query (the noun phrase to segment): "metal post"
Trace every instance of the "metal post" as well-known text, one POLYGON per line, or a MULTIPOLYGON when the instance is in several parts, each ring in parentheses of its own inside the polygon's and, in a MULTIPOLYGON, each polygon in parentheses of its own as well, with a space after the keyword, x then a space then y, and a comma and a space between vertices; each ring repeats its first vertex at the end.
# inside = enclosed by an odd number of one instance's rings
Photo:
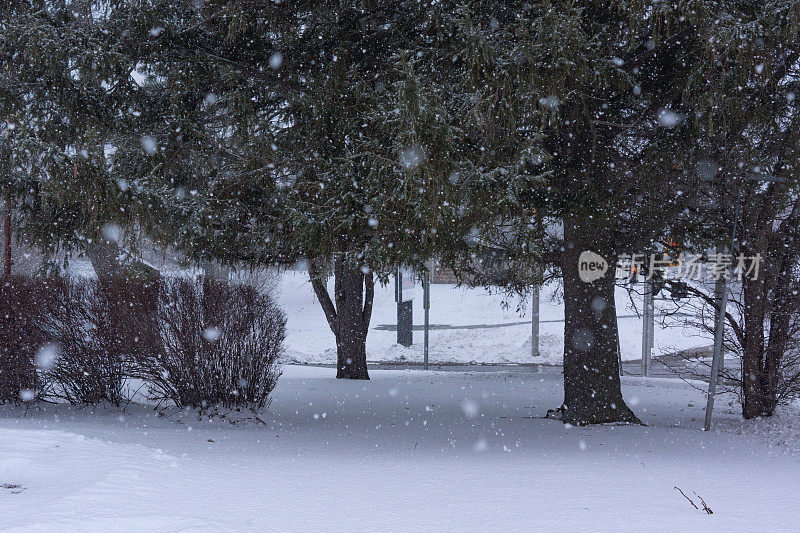
POLYGON ((654 303, 655 299, 654 296, 651 296, 650 319, 650 329, 649 333, 650 341, 651 357, 648 361, 648 364, 652 358, 652 352, 655 347, 654 336, 655 338, 654 324, 655 326, 655 310, 654 303))
MULTIPOLYGON (((717 306, 717 309, 724 308, 722 301, 723 294, 726 290, 725 285, 725 279, 721 276, 715 283, 715 302, 717 306)), ((720 314, 715 312, 715 324, 714 322, 715 340, 716 338, 716 331, 719 326, 720 314)), ((720 353, 720 372, 724 367, 724 348, 720 353)), ((718 247, 715 253, 723 253, 725 249, 718 247)))
POLYGON ((654 312, 653 285, 648 279, 645 283, 643 308, 642 343, 642 353, 641 372, 644 377, 649 376, 651 361, 652 350, 654 343, 654 312))
POLYGON ((531 326, 532 328, 531 353, 532 358, 537 358, 540 354, 539 346, 540 330, 540 289, 539 285, 534 285, 531 296, 532 304, 531 326))
POLYGON ((727 276, 723 279, 722 288, 722 294, 719 300, 719 308, 717 314, 714 339, 714 348, 707 400, 707 405, 705 415, 705 423, 704 427, 706 431, 710 430, 714 402, 720 367, 722 348, 724 336, 724 315, 726 311, 728 296, 728 281, 727 276))
MULTIPOLYGON (((719 304, 715 326, 714 347, 706 408, 704 430, 710 431, 717 383, 721 366, 724 336, 725 313, 726 313, 728 297, 728 285, 730 274, 729 270, 724 277, 722 285, 722 292, 719 304)), ((742 190, 740 186, 737 196, 730 249, 732 254, 735 249, 742 190)))
POLYGON ((430 273, 426 270, 423 275, 423 296, 424 318, 424 369, 428 371, 429 355, 429 321, 430 299, 430 273))
POLYGON ((649 284, 645 281, 642 309, 642 345, 641 368, 641 372, 642 376, 647 376, 647 366, 646 362, 647 358, 647 352, 649 348, 648 329, 648 298, 649 284))
POLYGON ((397 343, 408 348, 413 342, 413 300, 407 300, 403 293, 403 273, 401 269, 397 269, 396 279, 397 323, 397 343))

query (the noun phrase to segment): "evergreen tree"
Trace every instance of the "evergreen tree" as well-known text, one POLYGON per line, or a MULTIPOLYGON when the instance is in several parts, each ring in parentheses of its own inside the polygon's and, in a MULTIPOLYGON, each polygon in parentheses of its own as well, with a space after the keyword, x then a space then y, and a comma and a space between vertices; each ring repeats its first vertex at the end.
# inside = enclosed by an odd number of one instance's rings
POLYGON ((142 202, 135 185, 122 178, 115 165, 114 156, 121 144, 134 144, 141 149, 132 128, 130 109, 134 108, 141 92, 132 75, 137 59, 125 46, 131 43, 119 38, 128 28, 112 24, 115 2, 31 0, 13 0, 0 6, 0 109, 4 115, 11 162, 3 187, 22 216, 23 229, 49 250, 87 251, 100 276, 119 270, 117 240, 122 229, 135 230, 148 215, 151 207, 148 199, 142 202))
MULTIPOLYGON (((561 410, 564 421, 579 424, 637 420, 621 396, 617 350, 618 334, 614 302, 615 268, 619 255, 651 252, 672 221, 691 206, 703 184, 696 167, 710 156, 708 144, 699 142, 706 128, 720 118, 714 95, 720 88, 708 83, 722 75, 743 78, 746 66, 730 62, 729 49, 736 46, 737 26, 756 20, 763 13, 747 3, 698 1, 674 2, 602 2, 588 1, 521 3, 472 2, 461 17, 463 84, 456 98, 472 103, 465 128, 475 148, 475 168, 519 180, 522 173, 513 171, 514 160, 500 157, 521 144, 520 137, 534 143, 530 155, 521 154, 526 172, 538 175, 532 188, 507 188, 518 193, 510 203, 522 206, 530 224, 537 225, 536 213, 553 232, 530 236, 546 243, 541 259, 559 268, 564 280, 565 313, 564 400, 561 410), (598 254, 609 267, 604 276, 588 283, 581 280, 578 264, 584 251, 598 254)), ((794 17, 790 3, 780 3, 785 17, 794 17)), ((511 255, 526 254, 522 238, 511 255)))
POLYGON ((800 177, 800 103, 800 47, 799 43, 800 13, 797 3, 778 0, 748 5, 741 20, 748 23, 726 26, 715 43, 720 63, 724 65, 710 81, 715 90, 709 95, 714 111, 697 138, 707 148, 709 180, 698 209, 682 221, 693 230, 688 233, 700 253, 704 247, 716 246, 718 251, 729 254, 735 266, 739 257, 761 257, 757 275, 744 275, 741 284, 733 283, 733 289, 742 293, 732 304, 736 311, 729 313, 730 349, 742 356, 742 374, 731 378, 741 380, 744 418, 773 414, 783 386, 795 376, 783 363, 792 357, 796 318, 793 309, 797 296, 798 241, 796 228, 798 212, 798 181, 800 177), (737 237, 734 250, 729 250, 734 223, 737 237))
POLYGON ((553 265, 563 275, 566 307, 564 420, 575 424, 636 420, 620 394, 613 267, 621 254, 650 252, 706 185, 697 169, 730 147, 716 135, 760 135, 777 118, 774 106, 752 116, 738 134, 723 109, 752 92, 752 68, 743 38, 762 48, 761 69, 793 69, 797 58, 780 47, 780 61, 768 52, 797 34, 797 6, 788 0, 774 0, 762 6, 736 1, 626 2, 573 1, 529 2, 422 2, 215 0, 182 3, 169 0, 75 1, 15 0, 0 7, 0 105, 5 114, 12 162, 5 185, 29 212, 29 229, 62 246, 88 248, 109 222, 184 249, 195 257, 256 266, 307 260, 312 283, 338 345, 338 377, 367 378, 365 346, 376 277, 382 280, 399 264, 422 270, 434 255, 460 273, 482 279, 471 244, 499 245, 518 272, 504 282, 514 290, 536 281, 534 265, 553 265), (590 250, 611 266, 603 277, 589 283, 580 279, 579 258, 590 250), (324 284, 330 272, 336 276, 333 296, 324 284))
POLYGON ((145 189, 155 196, 154 205, 169 205, 175 244, 196 256, 256 266, 307 260, 313 286, 337 343, 337 377, 368 379, 365 346, 376 277, 385 280, 395 266, 406 265, 421 271, 434 254, 446 257, 468 252, 468 244, 451 236, 461 234, 459 210, 461 191, 449 178, 456 169, 459 142, 440 94, 425 82, 440 66, 427 60, 426 49, 434 46, 446 25, 437 2, 276 2, 234 0, 198 3, 130 2, 115 17, 128 20, 136 14, 153 26, 149 30, 137 25, 144 51, 137 59, 137 71, 146 78, 142 88, 152 100, 139 116, 136 127, 154 146, 150 153, 120 150, 115 158, 119 172, 130 180, 149 180, 145 189), (331 271, 335 277, 335 294, 329 295, 325 281, 331 271))

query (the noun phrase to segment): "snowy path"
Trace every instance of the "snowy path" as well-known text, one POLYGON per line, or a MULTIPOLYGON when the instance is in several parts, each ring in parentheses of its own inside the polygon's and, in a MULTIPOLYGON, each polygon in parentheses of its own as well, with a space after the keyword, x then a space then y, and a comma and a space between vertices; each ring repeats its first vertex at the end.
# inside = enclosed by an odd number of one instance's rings
POLYGON ((800 443, 797 430, 786 426, 773 443, 756 430, 758 423, 741 423, 728 403, 720 401, 718 431, 701 433, 702 394, 675 380, 626 378, 624 390, 630 403, 649 427, 566 428, 559 422, 537 418, 560 401, 560 375, 520 370, 476 373, 373 370, 371 382, 335 381, 329 368, 286 367, 264 426, 254 423, 232 426, 226 422, 198 422, 196 415, 164 419, 142 406, 131 406, 124 418, 112 411, 49 406, 23 416, 20 408, 4 407, 0 411, 0 482, 22 486, 22 493, 0 488, 0 527, 29 531, 251 531, 322 530, 406 531, 410 530, 495 531, 566 530, 570 531, 747 530, 756 522, 763 531, 796 531, 800 501, 800 443), (674 488, 676 484, 692 497, 695 490, 715 512, 711 516, 694 509, 674 488))

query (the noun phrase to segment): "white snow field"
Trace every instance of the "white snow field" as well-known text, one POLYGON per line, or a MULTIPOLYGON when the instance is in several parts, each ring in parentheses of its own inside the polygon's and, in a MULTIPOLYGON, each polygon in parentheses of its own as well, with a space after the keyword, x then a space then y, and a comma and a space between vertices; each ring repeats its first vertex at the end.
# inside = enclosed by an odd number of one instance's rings
POLYGON ((565 427, 561 422, 538 418, 561 401, 561 375, 556 368, 518 367, 509 371, 439 372, 416 370, 371 370, 372 381, 337 381, 331 368, 286 366, 262 423, 199 420, 195 411, 160 418, 149 406, 131 405, 124 414, 103 407, 78 409, 60 405, 0 408, 0 528, 11 531, 570 531, 753 531, 797 531, 800 505, 800 451, 798 410, 786 408, 777 420, 742 422, 727 398, 719 399, 715 429, 701 432, 703 394, 680 380, 624 378, 625 397, 648 426, 565 427), (675 488, 677 485, 701 508, 696 510, 675 488), (714 512, 703 512, 700 496, 714 512))
MULTIPOLYGON (((540 358, 531 357, 531 332, 529 303, 521 312, 517 312, 518 300, 509 300, 504 308, 504 294, 491 294, 483 288, 474 289, 441 284, 431 285, 430 324, 456 326, 452 329, 431 329, 430 334, 430 362, 435 363, 479 363, 512 364, 525 363, 560 364, 563 357, 563 304, 558 295, 560 285, 553 283, 542 288, 540 299, 540 358), (485 326, 499 324, 506 326, 491 328, 463 328, 463 326, 485 326)), ((278 302, 287 315, 286 361, 299 363, 336 364, 335 340, 313 291, 306 272, 287 271, 279 275, 277 286, 278 302)), ((372 319, 367 341, 367 355, 370 362, 419 362, 423 360, 422 331, 414 331, 414 344, 408 348, 396 344, 396 331, 375 328, 396 323, 396 307, 393 282, 386 286, 376 286, 372 319)), ((681 327, 677 318, 656 321, 654 356, 709 345, 713 342, 694 329, 681 327)), ((621 354, 624 360, 641 359, 642 318, 629 316, 637 314, 626 289, 617 288, 616 305, 619 322, 621 354)), ((414 326, 423 324, 423 305, 419 286, 413 304, 414 326)), ((636 293, 632 299, 641 312, 642 297, 636 293)), ((657 308, 668 307, 669 303, 659 302, 657 308)), ((333 282, 331 278, 328 289, 332 295, 333 282)))

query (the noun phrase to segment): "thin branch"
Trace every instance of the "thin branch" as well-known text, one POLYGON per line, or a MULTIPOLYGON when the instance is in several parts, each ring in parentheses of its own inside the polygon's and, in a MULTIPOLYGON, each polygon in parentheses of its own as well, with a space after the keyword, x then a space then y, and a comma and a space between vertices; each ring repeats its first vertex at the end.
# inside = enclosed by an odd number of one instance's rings
POLYGON ((368 330, 372 315, 374 296, 374 279, 373 274, 370 270, 364 277, 365 289, 365 298, 364 307, 362 313, 362 321, 366 330, 368 330))
POLYGON ((337 334, 338 316, 334 305, 328 293, 326 285, 314 260, 309 260, 309 270, 310 280, 315 293, 322 307, 329 325, 333 333, 337 334))
POLYGON ((690 503, 694 508, 699 510, 699 507, 694 503, 692 499, 687 496, 679 487, 675 486, 673 487, 680 492, 690 503))

